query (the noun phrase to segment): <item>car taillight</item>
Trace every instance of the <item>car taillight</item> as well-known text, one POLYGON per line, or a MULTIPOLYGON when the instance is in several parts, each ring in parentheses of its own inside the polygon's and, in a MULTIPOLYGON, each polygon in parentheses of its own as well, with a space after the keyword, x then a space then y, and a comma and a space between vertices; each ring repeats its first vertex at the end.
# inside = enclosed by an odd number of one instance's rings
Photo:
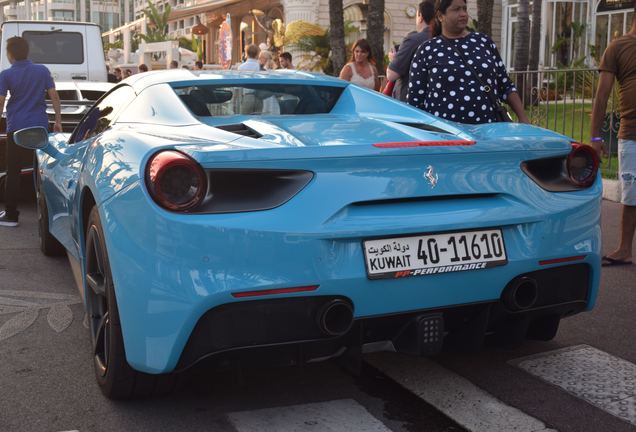
POLYGON ((186 211, 195 207, 201 203, 206 195, 208 186, 207 177, 201 166, 195 161, 186 155, 175 150, 164 150, 151 157, 147 165, 146 174, 146 181, 148 189, 152 197, 160 206, 173 211, 186 211))
POLYGON ((556 156, 525 161, 521 163, 521 170, 542 188, 551 192, 566 192, 579 190, 587 188, 593 185, 598 174, 599 160, 597 153, 589 146, 583 145, 576 143, 572 143, 572 147, 570 153, 560 156, 556 156))
POLYGON ((572 143, 572 150, 568 156, 567 161, 567 169, 570 180, 577 185, 585 187, 591 185, 596 178, 599 164, 599 159, 597 153, 592 147, 576 143, 572 143))

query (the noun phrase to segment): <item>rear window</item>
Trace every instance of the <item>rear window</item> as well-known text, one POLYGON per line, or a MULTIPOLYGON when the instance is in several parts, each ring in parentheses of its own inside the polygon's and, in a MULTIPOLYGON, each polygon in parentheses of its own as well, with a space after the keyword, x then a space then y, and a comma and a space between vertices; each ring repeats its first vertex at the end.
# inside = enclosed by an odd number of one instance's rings
POLYGON ((200 85, 177 88, 173 89, 183 102, 195 116, 264 115, 311 114, 329 113, 337 101, 343 91, 342 87, 319 86, 290 84, 254 84, 252 85, 200 85))
MULTIPOLYGON (((60 100, 66 101, 71 100, 78 100, 78 94, 76 90, 57 90, 60 100)), ((46 96, 46 100, 50 100, 49 96, 47 91, 45 98, 46 96)))
POLYGON ((97 101, 101 96, 105 94, 105 91, 91 90, 81 90, 81 93, 84 98, 91 101, 97 101))
POLYGON ((75 32, 49 31, 26 31, 21 35, 29 42, 29 54, 28 58, 34 63, 45 64, 80 64, 84 63, 83 48, 83 37, 81 33, 75 32))

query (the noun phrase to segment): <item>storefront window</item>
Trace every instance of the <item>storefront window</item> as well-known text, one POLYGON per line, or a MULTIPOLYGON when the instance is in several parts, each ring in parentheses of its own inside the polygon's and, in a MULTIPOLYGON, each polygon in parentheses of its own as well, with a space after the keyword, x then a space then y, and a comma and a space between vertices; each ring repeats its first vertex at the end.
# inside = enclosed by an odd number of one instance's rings
POLYGON ((547 10, 548 22, 546 26, 545 41, 545 57, 547 65, 552 66, 569 66, 585 57, 586 52, 588 28, 587 7, 587 3, 581 1, 567 2, 554 1, 547 4, 547 10))
MULTIPOLYGON (((347 6, 344 10, 344 22, 350 24, 349 30, 345 31, 345 43, 349 46, 359 39, 366 37, 367 25, 367 21, 366 17, 367 11, 367 5, 363 3, 347 6)), ((390 37, 391 19, 389 14, 385 10, 384 17, 384 24, 385 28, 384 37, 384 51, 388 52, 392 44, 390 37)))
POLYGON ((514 43, 518 27, 518 22, 516 19, 510 23, 509 32, 509 38, 510 44, 509 55, 507 61, 507 65, 510 69, 514 69, 515 49, 514 43))
POLYGON ((596 61, 599 61, 609 42, 623 35, 629 30, 632 23, 633 11, 633 7, 632 0, 601 0, 598 4, 596 11, 595 27, 595 45, 592 53, 596 61))
POLYGON ((345 33, 345 45, 352 45, 357 40, 363 37, 366 32, 366 18, 364 13, 361 8, 363 5, 354 4, 345 8, 343 12, 344 16, 344 21, 349 24, 348 29, 345 33))
MULTIPOLYGON (((506 35, 502 39, 501 45, 499 47, 503 59, 508 68, 514 68, 514 62, 516 49, 515 46, 515 36, 518 30, 518 4, 517 0, 509 0, 507 8, 507 16, 505 22, 507 22, 506 29, 506 35)), ((532 17, 533 1, 529 2, 528 9, 530 24, 530 28, 532 28, 532 17)), ((550 19, 545 25, 548 29, 548 33, 551 33, 552 23, 550 19)))
POLYGON ((583 3, 575 3, 574 6, 572 26, 573 30, 572 49, 572 61, 578 61, 584 58, 586 52, 588 23, 587 16, 587 4, 583 3))
POLYGON ((611 17, 610 31, 611 31, 610 35, 610 40, 612 41, 617 38, 624 34, 624 14, 613 14, 611 17))
MULTIPOLYGON (((548 67, 569 66, 585 57, 587 45, 588 23, 588 5, 586 0, 565 1, 551 0, 544 5, 546 19, 542 26, 542 44, 544 49, 540 63, 548 67)), ((506 61, 510 66, 514 58, 514 39, 518 19, 517 0, 510 0, 507 5, 506 28, 507 33, 501 42, 506 61)), ((533 1, 529 5, 529 17, 532 22, 532 15, 533 1)))
POLYGON ((592 54, 598 64, 600 61, 600 59, 607 46, 607 40, 609 21, 609 15, 601 15, 596 17, 596 26, 595 47, 592 54))

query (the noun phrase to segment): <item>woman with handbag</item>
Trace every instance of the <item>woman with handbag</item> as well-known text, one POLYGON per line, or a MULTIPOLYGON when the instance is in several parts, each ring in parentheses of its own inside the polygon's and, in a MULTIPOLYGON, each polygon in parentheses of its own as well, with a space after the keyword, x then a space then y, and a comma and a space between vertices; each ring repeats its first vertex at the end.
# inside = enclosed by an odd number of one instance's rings
POLYGON ((467 26, 469 17, 467 11, 466 0, 438 0, 436 4, 436 18, 432 32, 433 38, 423 43, 417 50, 411 65, 409 80, 408 103, 444 119, 463 123, 476 124, 506 121, 511 121, 502 102, 506 102, 512 108, 521 123, 529 123, 520 98, 514 85, 508 76, 503 62, 493 41, 485 34, 468 31, 467 26))

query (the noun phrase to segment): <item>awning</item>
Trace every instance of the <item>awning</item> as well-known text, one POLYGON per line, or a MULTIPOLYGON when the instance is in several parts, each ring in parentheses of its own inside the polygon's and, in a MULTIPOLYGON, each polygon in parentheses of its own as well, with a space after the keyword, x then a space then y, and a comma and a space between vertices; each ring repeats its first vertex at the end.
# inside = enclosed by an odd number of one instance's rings
POLYGON ((242 0, 217 0, 194 6, 184 8, 174 9, 172 10, 168 19, 170 21, 200 14, 201 13, 212 11, 221 7, 229 5, 240 2, 242 0))
POLYGON ((366 19, 362 10, 358 4, 354 4, 345 8, 343 11, 344 22, 357 23, 361 21, 365 21, 366 19))

